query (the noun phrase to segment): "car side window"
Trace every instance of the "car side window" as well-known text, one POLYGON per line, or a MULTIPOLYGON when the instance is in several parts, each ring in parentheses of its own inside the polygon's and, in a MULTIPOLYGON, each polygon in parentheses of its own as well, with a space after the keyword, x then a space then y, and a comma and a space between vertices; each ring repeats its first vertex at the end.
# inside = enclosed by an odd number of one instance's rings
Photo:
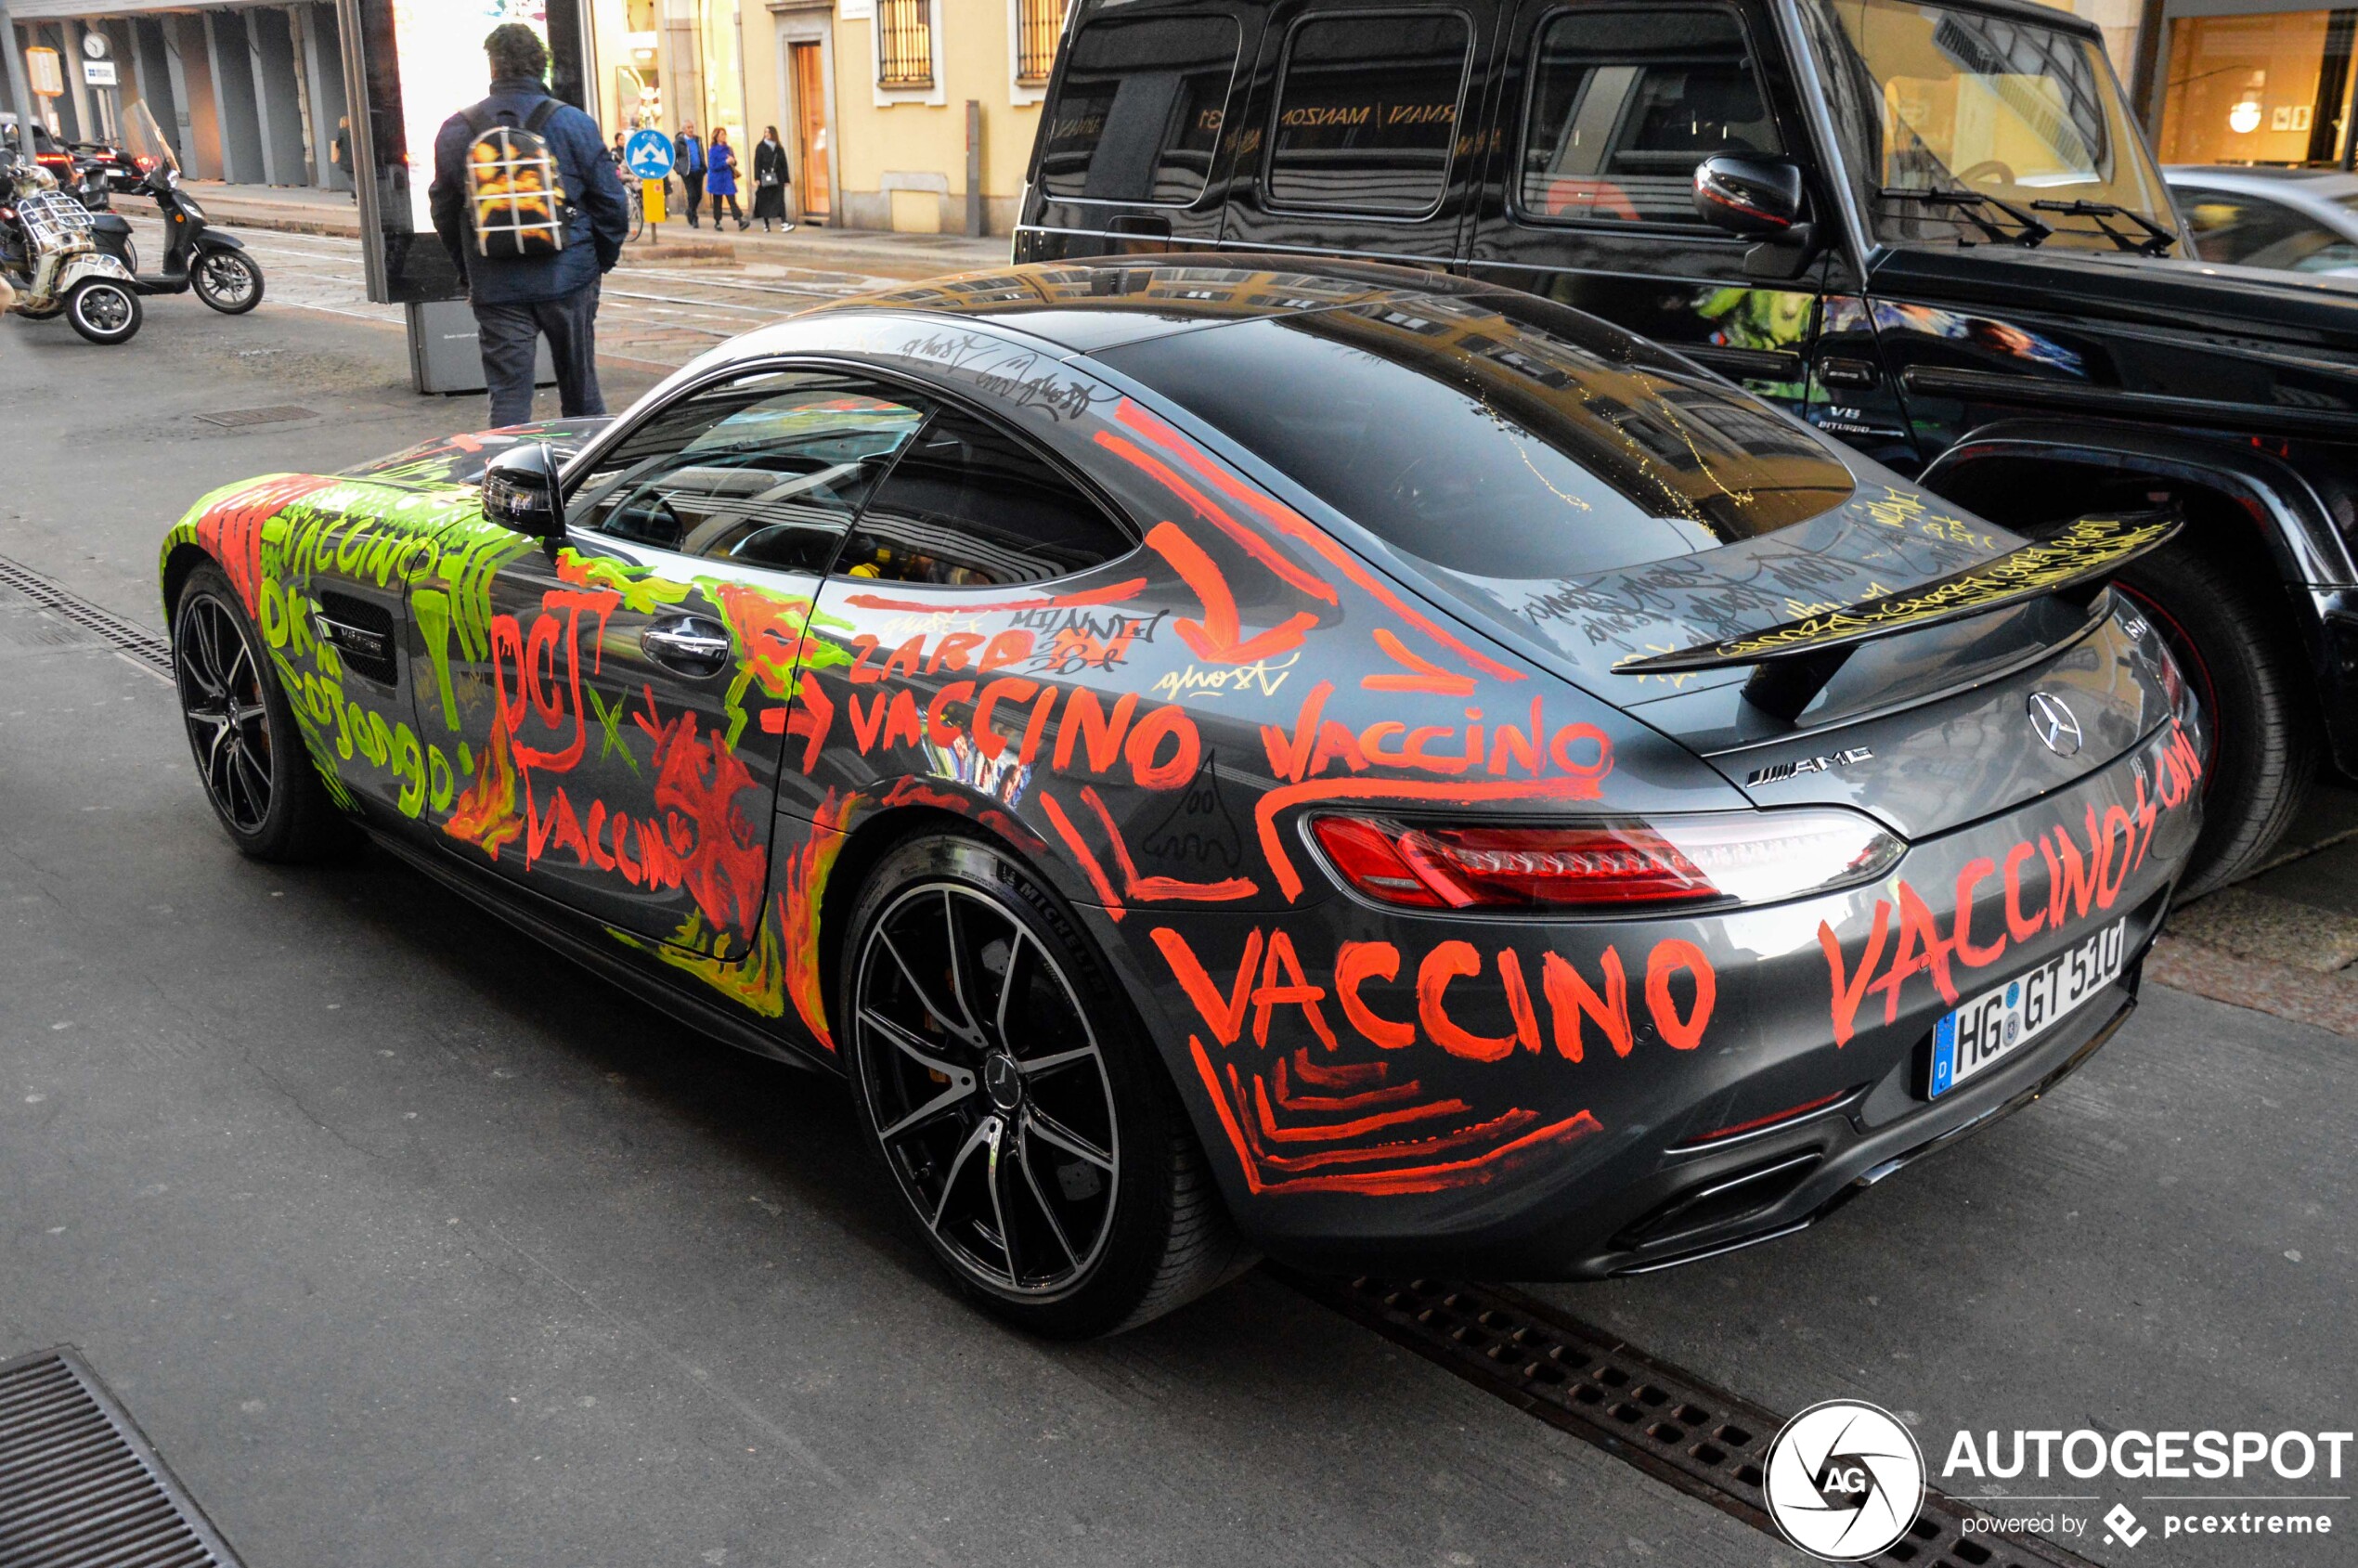
POLYGON ((1294 28, 1286 51, 1263 180, 1271 205, 1409 217, 1436 211, 1445 191, 1459 129, 1471 39, 1468 21, 1458 13, 1392 11, 1312 19, 1294 28))
POLYGON ((1089 21, 1072 41, 1042 148, 1039 178, 1044 194, 1058 199, 1185 206, 1196 201, 1206 186, 1219 141, 1239 45, 1239 29, 1233 17, 1198 16, 1089 21))
POLYGON ((2217 263, 2307 271, 2331 271, 2358 262, 2358 247, 2292 207, 2267 199, 2212 189, 2181 188, 2178 199, 2192 231, 2199 257, 2217 263))
POLYGON ((1724 152, 1777 155, 1783 150, 1742 23, 1730 9, 1710 6, 1647 9, 1587 8, 1560 13, 1543 22, 1532 58, 1532 82, 1522 131, 1517 205, 1524 217, 1537 221, 1700 225, 1691 199, 1693 170, 1704 158, 1724 152))
POLYGON ((1137 546, 1133 535, 1038 454, 978 418, 946 408, 931 420, 876 489, 846 543, 837 572, 854 577, 952 587, 991 587, 1061 577, 1126 554, 1137 546))
POLYGON ((567 505, 573 525, 630 542, 773 569, 824 573, 857 512, 894 458, 921 427, 931 405, 889 387, 830 372, 786 371, 754 374, 683 399, 661 411, 604 456, 567 505))

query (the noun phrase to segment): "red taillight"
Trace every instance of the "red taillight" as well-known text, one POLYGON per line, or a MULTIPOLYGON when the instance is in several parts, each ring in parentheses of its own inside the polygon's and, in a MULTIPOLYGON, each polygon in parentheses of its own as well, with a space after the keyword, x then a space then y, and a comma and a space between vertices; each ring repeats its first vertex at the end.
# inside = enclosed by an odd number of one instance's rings
POLYGON ((1775 901, 1878 876, 1904 853, 1904 845, 1866 818, 1842 810, 1811 808, 1793 810, 1607 819, 1539 826, 1440 827, 1374 817, 1323 815, 1312 819, 1311 833, 1339 875, 1359 892, 1384 904, 1430 909, 1638 909, 1775 901))

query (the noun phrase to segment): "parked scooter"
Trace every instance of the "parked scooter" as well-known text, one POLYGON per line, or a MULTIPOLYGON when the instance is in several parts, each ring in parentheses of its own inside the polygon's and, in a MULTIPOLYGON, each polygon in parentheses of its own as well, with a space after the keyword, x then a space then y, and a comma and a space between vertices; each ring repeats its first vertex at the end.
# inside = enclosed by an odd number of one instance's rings
POLYGON ((93 230, 101 248, 133 274, 140 292, 150 294, 194 292, 202 303, 222 314, 236 315, 252 311, 263 299, 265 285, 262 268, 235 237, 211 227, 201 205, 181 187, 175 157, 142 101, 128 110, 125 141, 143 175, 137 191, 152 200, 165 227, 165 250, 160 273, 142 273, 129 222, 117 214, 96 214, 93 230))
POLYGON ((59 188, 54 175, 11 151, 0 152, 0 268, 15 294, 10 312, 38 320, 64 315, 77 334, 93 343, 109 345, 126 342, 138 332, 142 317, 136 281, 119 259, 99 250, 93 237, 91 213, 59 188))

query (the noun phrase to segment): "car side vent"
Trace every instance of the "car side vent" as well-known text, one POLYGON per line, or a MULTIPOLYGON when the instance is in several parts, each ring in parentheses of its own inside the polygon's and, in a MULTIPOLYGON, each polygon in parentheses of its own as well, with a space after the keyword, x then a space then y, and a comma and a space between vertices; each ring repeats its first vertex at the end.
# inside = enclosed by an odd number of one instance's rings
POLYGON ((1629 1250, 1652 1245, 1673 1238, 1696 1233, 1765 1210, 1793 1191, 1822 1160, 1820 1151, 1808 1150, 1718 1176, 1684 1190, 1620 1233, 1613 1245, 1629 1250))
POLYGON ((347 669, 369 680, 390 686, 397 680, 393 616, 387 609, 354 596, 324 589, 316 594, 318 608, 314 619, 319 638, 334 648, 347 669))

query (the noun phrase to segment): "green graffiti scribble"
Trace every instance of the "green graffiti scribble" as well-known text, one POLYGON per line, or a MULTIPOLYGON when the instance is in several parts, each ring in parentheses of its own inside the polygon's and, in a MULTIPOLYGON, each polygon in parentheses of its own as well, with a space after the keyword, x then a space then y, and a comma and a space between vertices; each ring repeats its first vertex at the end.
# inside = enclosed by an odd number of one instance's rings
POLYGON ((600 760, 617 752, 635 775, 639 771, 639 766, 628 745, 620 725, 629 699, 627 693, 609 706, 602 697, 594 685, 585 685, 582 689, 597 713, 602 727, 600 760))

